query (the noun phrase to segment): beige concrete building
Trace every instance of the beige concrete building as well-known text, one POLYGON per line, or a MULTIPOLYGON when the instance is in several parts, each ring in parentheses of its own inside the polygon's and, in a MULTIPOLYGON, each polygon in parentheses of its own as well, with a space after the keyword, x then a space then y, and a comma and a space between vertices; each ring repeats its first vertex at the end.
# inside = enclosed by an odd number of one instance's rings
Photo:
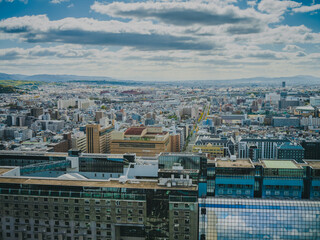
POLYGON ((110 147, 111 133, 113 129, 112 125, 108 126, 109 127, 102 128, 100 124, 90 124, 86 126, 87 152, 88 153, 109 153, 110 151, 110 147))
POLYGON ((74 134, 71 137, 72 149, 77 149, 82 151, 80 152, 86 153, 87 151, 87 140, 86 135, 82 132, 78 132, 74 134))
POLYGON ((162 152, 171 152, 171 145, 170 136, 168 132, 163 132, 162 127, 133 127, 128 129, 124 132, 112 132, 112 138, 110 146, 110 152, 113 154, 136 153, 137 156, 153 156, 162 152))

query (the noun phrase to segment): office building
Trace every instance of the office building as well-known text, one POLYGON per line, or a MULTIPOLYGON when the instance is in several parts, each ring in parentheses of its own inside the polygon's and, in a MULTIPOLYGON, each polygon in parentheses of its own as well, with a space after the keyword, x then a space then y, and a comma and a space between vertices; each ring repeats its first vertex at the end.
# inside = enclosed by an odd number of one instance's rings
MULTIPOLYGON (((126 179, 123 167, 125 163, 135 159, 130 156, 92 154, 80 154, 70 151, 69 156, 64 155, 65 160, 51 162, 43 160, 50 158, 49 154, 40 154, 41 164, 26 165, 22 168, 12 167, 0 168, 0 225, 2 230, 0 236, 4 239, 84 239, 104 239, 108 240, 131 239, 141 240, 146 239, 153 239, 157 240, 164 239, 173 240, 196 239, 198 234, 198 218, 197 185, 180 185, 181 178, 170 178, 170 182, 178 183, 174 185, 163 185, 161 178, 152 180, 136 179, 126 179), (115 176, 104 177, 100 171, 106 171, 115 176), (51 178, 43 176, 49 172, 56 172, 56 177, 51 173, 51 178), (92 179, 90 174, 99 174, 99 179, 92 179), (121 174, 120 179, 115 173, 121 174)), ((25 160, 28 156, 20 153, 25 160)), ((17 157, 10 153, 6 156, 17 157)))
POLYGON ((102 128, 100 124, 90 124, 86 126, 86 136, 87 152, 90 153, 107 153, 110 151, 110 147, 111 133, 113 131, 113 127, 111 125, 107 127, 103 128, 102 128))
POLYGON ((315 141, 317 140, 311 141, 305 141, 305 140, 301 142, 301 146, 305 149, 304 159, 320 159, 320 141, 315 141))
POLYGON ((287 139, 267 138, 242 138, 238 143, 238 157, 241 158, 249 158, 249 155, 253 161, 258 161, 258 159, 276 159, 277 157, 277 147, 286 142, 291 142, 287 139))
POLYGON ((293 127, 297 128, 300 127, 300 119, 297 117, 293 117, 287 116, 285 117, 273 117, 272 120, 272 126, 275 127, 293 127))
POLYGON ((219 197, 240 197, 252 198, 254 197, 255 175, 255 168, 253 164, 250 159, 233 160, 229 159, 228 160, 216 159, 213 163, 208 163, 208 167, 207 176, 208 174, 207 185, 208 195, 219 197), (215 176, 215 178, 209 179, 209 176, 215 176))
POLYGON ((80 239, 84 240, 93 239, 117 240, 122 239, 149 240, 221 239, 260 239, 266 235, 275 240, 277 235, 285 239, 318 239, 320 219, 316 217, 320 210, 319 201, 308 201, 320 199, 319 161, 309 160, 301 164, 291 160, 263 160, 255 163, 248 159, 224 159, 208 160, 204 154, 162 153, 156 158, 137 158, 133 155, 97 154, 89 154, 71 150, 67 153, 49 153, 0 151, 0 164, 8 167, 0 167, 0 225, 2 230, 0 234, 2 239, 80 239))
POLYGON ((280 145, 277 150, 277 159, 292 159, 297 161, 298 162, 302 162, 302 161, 304 158, 304 154, 305 150, 304 149, 301 145, 289 143, 288 144, 287 142, 280 145))
POLYGON ((87 139, 86 135, 82 132, 77 132, 73 134, 72 133, 71 140, 71 145, 72 149, 77 149, 81 151, 82 152, 86 153, 87 151, 87 139))
POLYGON ((170 152, 171 150, 170 136, 168 132, 163 131, 161 127, 132 127, 123 132, 114 132, 112 135, 111 145, 110 152, 113 154, 136 153, 137 156, 154 156, 162 152, 170 152))
POLYGON ((208 239, 213 240, 217 240, 221 239, 228 240, 239 240, 250 239, 254 240, 261 239, 282 239, 291 240, 298 239, 311 240, 320 238, 319 225, 320 221, 317 216, 320 209, 320 202, 310 201, 276 200, 256 199, 243 199, 217 198, 209 197, 199 199, 199 239, 204 240, 208 239))
POLYGON ((203 153, 207 153, 211 155, 212 157, 221 156, 227 156, 234 155, 235 149, 234 139, 233 138, 221 137, 213 135, 211 135, 199 134, 199 135, 196 140, 194 145, 193 148, 195 153, 197 149, 198 149, 202 151, 203 153))

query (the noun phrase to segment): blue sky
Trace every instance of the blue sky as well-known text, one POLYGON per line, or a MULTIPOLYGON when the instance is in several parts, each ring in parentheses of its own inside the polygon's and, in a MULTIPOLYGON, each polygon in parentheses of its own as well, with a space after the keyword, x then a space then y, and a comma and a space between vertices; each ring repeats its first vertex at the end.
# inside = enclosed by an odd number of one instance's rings
POLYGON ((244 78, 249 77, 275 77, 301 75, 320 76, 320 1, 316 0, 295 1, 287 0, 216 0, 204 1, 200 0, 186 1, 174 0, 152 1, 101 1, 79 0, 0 0, 0 72, 23 74, 73 74, 93 76, 105 76, 120 79, 147 80, 198 80, 244 78))

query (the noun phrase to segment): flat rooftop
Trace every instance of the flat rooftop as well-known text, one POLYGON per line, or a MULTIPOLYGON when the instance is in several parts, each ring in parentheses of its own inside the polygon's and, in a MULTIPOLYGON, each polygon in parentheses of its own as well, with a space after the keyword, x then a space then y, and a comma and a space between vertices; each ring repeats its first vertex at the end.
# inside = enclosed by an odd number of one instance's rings
POLYGON ((265 168, 269 168, 286 169, 298 169, 302 167, 300 165, 299 167, 293 162, 295 161, 289 160, 262 160, 263 166, 265 168))
POLYGON ((320 160, 304 160, 306 163, 314 169, 320 169, 320 160))
POLYGON ((253 164, 252 163, 249 159, 238 159, 234 161, 233 161, 229 159, 228 160, 216 159, 216 167, 233 168, 254 168, 253 164))
POLYGON ((0 176, 5 173, 9 171, 10 171, 16 167, 10 167, 6 168, 0 167, 0 176))
POLYGON ((158 172, 161 173, 182 173, 189 174, 193 173, 198 174, 199 172, 199 170, 195 169, 184 169, 180 170, 172 169, 159 169, 158 172))
POLYGON ((176 190, 186 190, 197 191, 198 187, 196 185, 188 187, 170 187, 170 188, 163 186, 159 186, 157 181, 144 181, 137 179, 133 180, 139 183, 130 183, 128 182, 123 184, 118 181, 92 180, 71 180, 65 179, 43 178, 19 177, 14 177, 10 178, 6 177, 0 177, 0 183, 20 184, 43 185, 66 186, 90 187, 97 187, 106 188, 110 187, 117 188, 123 188, 146 189, 156 189, 171 190, 169 189, 176 190))

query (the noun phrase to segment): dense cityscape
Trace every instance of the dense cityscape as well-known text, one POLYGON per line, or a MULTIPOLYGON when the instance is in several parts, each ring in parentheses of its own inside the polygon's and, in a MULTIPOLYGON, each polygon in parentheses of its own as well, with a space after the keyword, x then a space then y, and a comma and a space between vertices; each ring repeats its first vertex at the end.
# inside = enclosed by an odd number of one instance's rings
POLYGON ((319 239, 320 177, 320 120, 319 116, 320 102, 319 90, 313 86, 290 86, 284 81, 277 86, 211 87, 207 88, 159 85, 131 86, 85 83, 64 83, 20 85, 18 93, 1 94, 0 162, 1 168, 0 182, 2 239, 221 239, 288 239, 294 235, 298 239, 319 239))
POLYGON ((66 0, 0 0, 0 240, 320 240, 320 0, 66 0))

